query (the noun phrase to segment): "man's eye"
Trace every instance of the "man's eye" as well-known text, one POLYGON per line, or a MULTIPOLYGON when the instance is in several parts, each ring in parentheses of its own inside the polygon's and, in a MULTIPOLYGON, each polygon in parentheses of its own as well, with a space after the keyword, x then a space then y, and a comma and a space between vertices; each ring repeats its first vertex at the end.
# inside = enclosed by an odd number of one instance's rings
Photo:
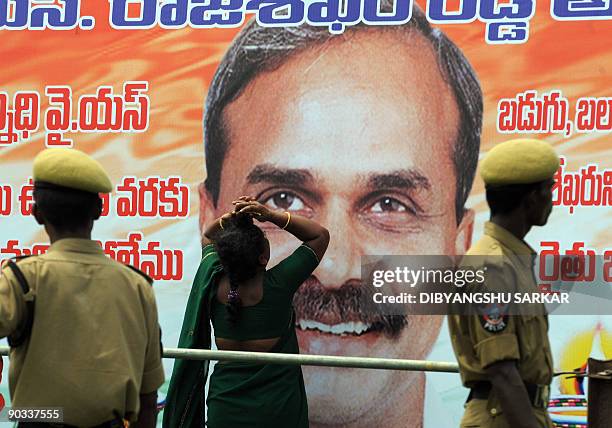
POLYGON ((369 211, 376 213, 399 212, 404 212, 409 211, 408 207, 396 199, 389 197, 384 197, 375 202, 371 207, 369 211))
POLYGON ((265 199, 262 203, 272 209, 275 209, 289 211, 299 211, 304 209, 305 205, 303 201, 296 195, 292 193, 288 192, 278 192, 265 199))

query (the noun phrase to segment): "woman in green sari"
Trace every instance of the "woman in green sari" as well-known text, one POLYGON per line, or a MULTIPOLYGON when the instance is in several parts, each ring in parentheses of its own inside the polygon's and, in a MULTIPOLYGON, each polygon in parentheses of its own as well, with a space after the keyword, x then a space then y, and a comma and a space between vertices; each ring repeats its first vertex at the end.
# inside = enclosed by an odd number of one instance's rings
MULTIPOLYGON (((234 210, 215 221, 206 229, 203 242, 203 256, 189 297, 178 347, 211 349, 211 323, 214 329, 217 347, 222 350, 291 353, 299 353, 292 302, 295 291, 312 273, 325 253, 329 242, 329 232, 312 220, 285 212, 272 211, 252 198, 243 197, 234 202, 234 210), (276 225, 297 237, 302 243, 292 254, 273 268, 266 270, 270 254, 269 243, 262 230, 253 223, 253 218, 276 225)), ((204 420, 204 392, 208 369, 208 361, 176 360, 169 387, 163 421, 164 428, 202 427, 217 428, 308 428, 308 409, 301 367, 268 364, 219 362, 215 366, 209 382, 206 424, 204 420)))

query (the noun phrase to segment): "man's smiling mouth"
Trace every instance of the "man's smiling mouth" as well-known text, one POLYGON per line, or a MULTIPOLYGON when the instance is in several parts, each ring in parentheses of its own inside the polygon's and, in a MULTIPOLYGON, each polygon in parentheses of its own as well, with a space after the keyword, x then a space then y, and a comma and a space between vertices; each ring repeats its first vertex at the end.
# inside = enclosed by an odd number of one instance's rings
POLYGON ((408 318, 404 315, 391 315, 383 305, 374 305, 371 298, 372 290, 357 280, 348 281, 338 288, 324 287, 316 277, 312 276, 296 291, 293 301, 296 317, 296 326, 300 331, 315 334, 329 335, 335 337, 358 337, 375 333, 381 333, 390 338, 396 337, 408 325, 408 318))
POLYGON ((331 325, 316 321, 301 319, 295 324, 298 328, 305 331, 308 330, 318 331, 324 333, 332 334, 341 336, 352 335, 358 336, 364 334, 372 329, 372 325, 364 323, 359 321, 355 322, 343 322, 331 325))

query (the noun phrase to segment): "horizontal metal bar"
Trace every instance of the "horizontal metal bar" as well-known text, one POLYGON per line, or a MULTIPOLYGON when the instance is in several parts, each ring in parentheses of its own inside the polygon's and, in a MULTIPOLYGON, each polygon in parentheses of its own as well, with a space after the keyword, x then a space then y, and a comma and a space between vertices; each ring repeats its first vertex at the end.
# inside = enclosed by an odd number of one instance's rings
MULTIPOLYGON (((413 360, 355 357, 329 356, 297 354, 289 354, 235 351, 221 351, 194 349, 166 348, 163 353, 164 358, 200 360, 206 360, 261 363, 295 365, 361 368, 395 370, 439 372, 447 372, 454 373, 459 371, 457 363, 417 360, 413 360)), ((0 355, 8 355, 9 347, 0 347, 0 355)))
POLYGON ((188 349, 166 349, 163 357, 172 358, 242 362, 265 363, 292 365, 302 365, 359 368, 442 372, 459 372, 457 363, 414 360, 356 357, 331 356, 253 352, 200 350, 188 349))

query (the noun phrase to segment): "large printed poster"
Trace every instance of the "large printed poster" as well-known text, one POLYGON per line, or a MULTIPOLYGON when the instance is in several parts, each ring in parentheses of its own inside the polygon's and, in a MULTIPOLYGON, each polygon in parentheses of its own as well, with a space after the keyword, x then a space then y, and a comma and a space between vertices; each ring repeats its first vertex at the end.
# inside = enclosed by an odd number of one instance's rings
MULTIPOLYGON (((488 213, 482 180, 477 176, 478 160, 495 144, 516 137, 539 138, 551 144, 563 160, 556 177, 554 210, 547 226, 533 229, 526 240, 544 256, 564 253, 596 255, 612 261, 612 50, 612 8, 608 2, 577 0, 465 1, 351 0, 206 1, 192 0, 0 0, 0 259, 47 251, 47 237, 30 215, 32 202, 31 159, 45 147, 75 147, 92 155, 108 169, 116 189, 105 200, 103 217, 95 224, 94 235, 110 257, 134 265, 153 277, 165 347, 176 347, 189 290, 200 259, 200 227, 231 208, 231 200, 246 193, 273 208, 314 217, 331 231, 331 246, 319 267, 295 297, 301 353, 455 361, 445 321, 441 316, 412 316, 400 324, 364 316, 359 306, 361 255, 463 254, 481 235, 488 213)), ((311 427, 410 427, 442 428, 458 426, 467 393, 456 374, 304 367, 311 427)), ((549 319, 556 372, 583 368, 589 356, 612 359, 612 316, 576 315, 549 319)), ((266 229, 272 247, 272 265, 290 253, 298 243, 281 230, 266 229)), ((555 379, 553 394, 583 394, 584 386, 574 379, 555 379)), ((539 276, 543 288, 559 280, 559 268, 554 265, 539 276)), ((7 362, 5 357, 0 393, 9 404, 7 362)), ((168 380, 173 360, 164 360, 168 380)))

